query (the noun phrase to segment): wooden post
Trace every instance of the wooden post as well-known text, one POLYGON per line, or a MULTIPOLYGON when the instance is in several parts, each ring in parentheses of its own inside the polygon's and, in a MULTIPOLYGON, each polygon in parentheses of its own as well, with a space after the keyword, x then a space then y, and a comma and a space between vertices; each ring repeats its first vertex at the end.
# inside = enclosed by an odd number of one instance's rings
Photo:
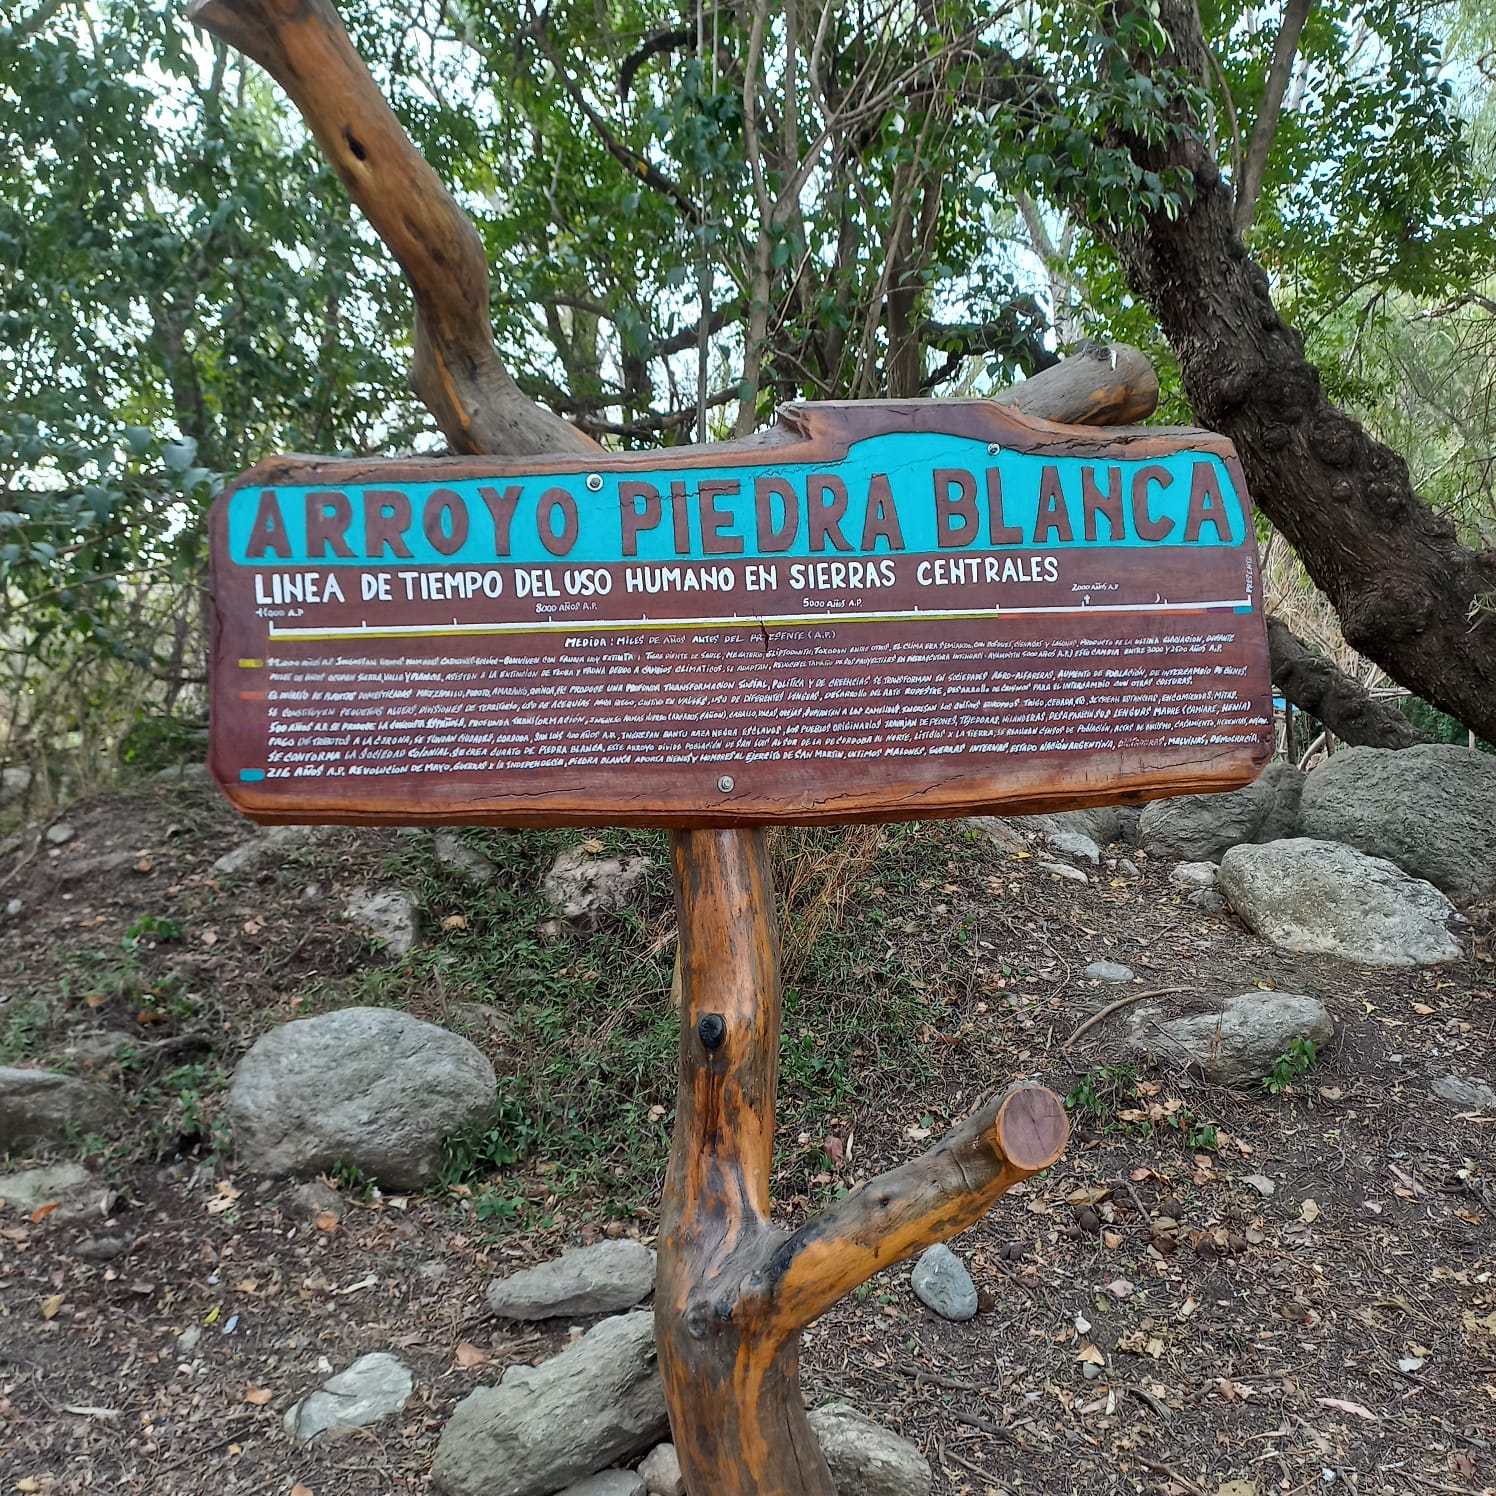
POLYGON ((1048 1089, 1023 1085, 988 1103, 924 1155, 869 1182, 788 1237, 770 1225, 770 1184, 780 1033, 778 937, 764 832, 692 829, 672 836, 680 946, 681 1046, 676 1128, 664 1192, 656 1297, 656 1332, 672 1428, 690 1496, 833 1496, 832 1481, 806 1417, 798 1380, 800 1332, 872 1274, 970 1226, 1012 1185, 1054 1163, 1064 1149, 1069 1130, 1063 1107, 1048 1089))

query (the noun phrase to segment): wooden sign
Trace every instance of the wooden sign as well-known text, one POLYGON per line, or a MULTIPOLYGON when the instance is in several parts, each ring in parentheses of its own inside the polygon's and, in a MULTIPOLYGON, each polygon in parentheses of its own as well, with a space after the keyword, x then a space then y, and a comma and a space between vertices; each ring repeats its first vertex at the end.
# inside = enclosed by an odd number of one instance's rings
POLYGON ((594 458, 367 461, 279 458, 260 463, 218 498, 210 519, 215 621, 211 768, 235 806, 260 821, 689 824, 852 821, 1039 809, 1241 786, 1255 776, 1272 752, 1269 673, 1252 511, 1230 443, 1202 431, 1058 427, 983 401, 788 406, 776 431, 748 442, 594 458))

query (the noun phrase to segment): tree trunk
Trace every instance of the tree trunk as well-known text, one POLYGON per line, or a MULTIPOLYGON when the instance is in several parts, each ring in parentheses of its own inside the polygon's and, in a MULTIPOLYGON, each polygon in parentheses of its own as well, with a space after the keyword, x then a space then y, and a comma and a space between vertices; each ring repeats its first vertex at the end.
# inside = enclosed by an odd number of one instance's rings
MULTIPOLYGON (((1276 316, 1264 272, 1248 258, 1233 225, 1233 202, 1193 120, 1183 119, 1183 136, 1162 148, 1133 147, 1133 155, 1149 169, 1181 165, 1194 172, 1195 196, 1172 222, 1164 213, 1149 215, 1141 226, 1101 231, 1118 255, 1128 285, 1149 304, 1179 360, 1186 394, 1200 424, 1228 436, 1236 446, 1255 503, 1283 534, 1336 609, 1349 643, 1399 682, 1488 739, 1496 739, 1496 551, 1476 552, 1461 546, 1453 527, 1412 489, 1406 463, 1327 399, 1298 334, 1276 316)), ((1206 61, 1198 12, 1189 0, 1164 0, 1161 13, 1182 72, 1198 77, 1206 61)))

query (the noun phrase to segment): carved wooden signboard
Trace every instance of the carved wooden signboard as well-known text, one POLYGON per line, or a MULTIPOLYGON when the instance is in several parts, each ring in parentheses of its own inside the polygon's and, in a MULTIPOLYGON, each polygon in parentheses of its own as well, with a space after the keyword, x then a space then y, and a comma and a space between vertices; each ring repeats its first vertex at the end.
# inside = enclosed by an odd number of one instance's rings
POLYGON ((663 452, 508 461, 488 457, 379 463, 281 457, 256 466, 218 500, 211 521, 215 621, 212 769, 234 803, 257 820, 708 825, 884 819, 1056 806, 1238 786, 1252 779, 1271 753, 1269 677, 1252 509, 1230 444, 1204 431, 1064 428, 975 402, 790 406, 767 439, 663 452))

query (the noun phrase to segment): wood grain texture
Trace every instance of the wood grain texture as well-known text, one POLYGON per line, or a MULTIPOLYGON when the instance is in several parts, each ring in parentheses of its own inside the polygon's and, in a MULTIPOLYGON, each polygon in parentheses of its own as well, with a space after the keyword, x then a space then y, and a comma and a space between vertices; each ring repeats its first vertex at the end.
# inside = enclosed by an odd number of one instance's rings
POLYGON ((690 1496, 832 1496, 833 1486, 805 1416, 798 1380, 799 1336, 804 1327, 873 1274, 974 1224, 1010 1186, 1052 1164, 1062 1153, 1069 1131, 1062 1105, 1049 1090, 1023 1085, 988 1103, 923 1156, 878 1177, 786 1238, 769 1221, 769 1186, 780 1031, 777 934, 763 833, 695 830, 672 837, 680 936, 679 973, 682 998, 681 1066, 675 1131, 662 1208, 656 1299, 657 1340, 675 1440, 690 1496))
POLYGON ((409 139, 356 52, 334 7, 326 0, 193 0, 188 12, 192 21, 260 64, 287 93, 351 195, 400 264, 417 304, 411 383, 456 451, 515 453, 585 451, 596 444, 555 415, 531 403, 518 388, 494 349, 489 314, 489 272, 479 234, 409 139))

